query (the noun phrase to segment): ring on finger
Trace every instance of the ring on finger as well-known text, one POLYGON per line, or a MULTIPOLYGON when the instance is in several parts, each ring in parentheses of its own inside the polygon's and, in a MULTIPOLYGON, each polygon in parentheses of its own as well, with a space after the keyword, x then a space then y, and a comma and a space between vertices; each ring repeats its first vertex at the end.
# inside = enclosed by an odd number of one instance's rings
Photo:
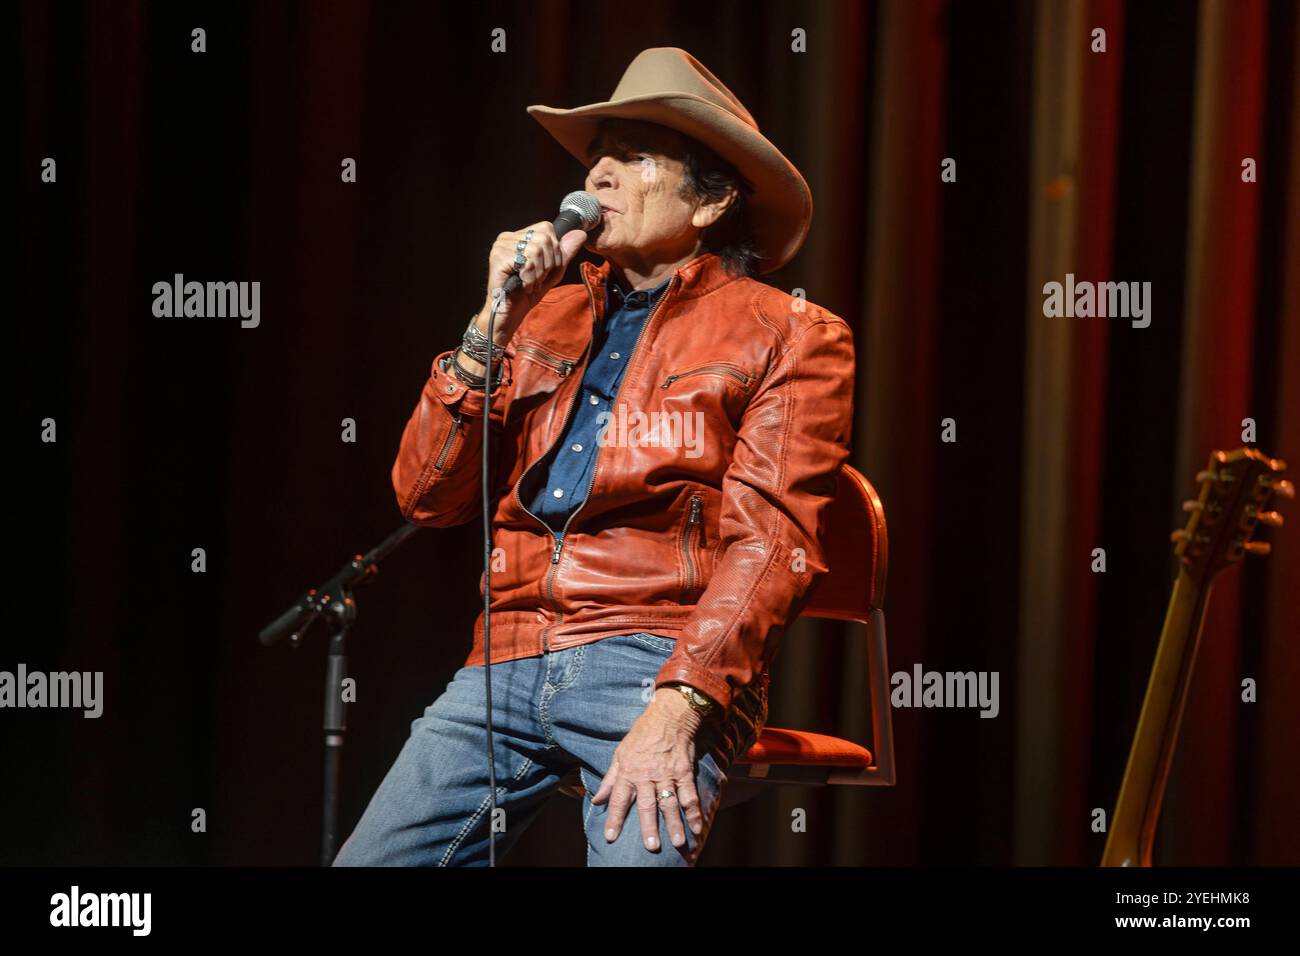
POLYGON ((528 262, 523 253, 533 234, 534 229, 530 228, 526 232, 524 237, 516 243, 516 253, 513 264, 517 267, 522 267, 528 262))
POLYGON ((658 802, 664 802, 674 797, 674 791, 668 788, 664 788, 658 791, 658 802))

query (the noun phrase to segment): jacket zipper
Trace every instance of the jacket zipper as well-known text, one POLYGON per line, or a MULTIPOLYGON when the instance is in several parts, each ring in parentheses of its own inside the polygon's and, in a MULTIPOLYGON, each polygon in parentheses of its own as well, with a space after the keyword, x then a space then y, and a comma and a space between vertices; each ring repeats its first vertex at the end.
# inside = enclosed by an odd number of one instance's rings
MULTIPOLYGON (((557 563, 562 541, 553 529, 524 505, 519 493, 519 489, 525 481, 528 475, 538 463, 546 459, 558 441, 558 436, 542 455, 527 468, 516 483, 512 493, 515 500, 521 509, 541 525, 554 541, 551 561, 552 567, 557 563)), ((559 431, 559 436, 563 436, 581 393, 580 385, 566 413, 565 419, 559 431)), ((547 579, 547 599, 554 606, 554 598, 552 586, 553 576, 553 568, 547 579)), ((550 651, 546 639, 548 629, 543 629, 543 650, 550 651)), ((560 613, 560 620, 564 616, 560 613)))
POLYGON ((682 373, 669 375, 661 385, 661 389, 665 389, 678 380, 692 375, 719 372, 725 373, 738 379, 743 385, 748 386, 750 379, 749 375, 731 367, 720 365, 705 366, 682 373))
POLYGON ((692 495, 686 531, 683 537, 682 549, 687 571, 687 580, 682 599, 683 605, 695 585, 695 570, 692 554, 700 521, 701 499, 699 495, 692 495))
MULTIPOLYGON (((599 447, 596 452, 597 460, 593 465, 592 474, 582 505, 566 519, 565 524, 558 535, 544 522, 524 506, 519 494, 519 489, 532 469, 541 461, 546 459, 567 428, 581 390, 579 386, 566 414, 565 420, 557 438, 539 458, 521 475, 514 488, 513 494, 519 507, 545 528, 555 542, 552 551, 550 568, 548 572, 545 587, 547 600, 559 614, 556 624, 563 623, 563 613, 556 607, 553 587, 562 551, 564 538, 572 521, 585 505, 598 473, 599 447)), ((675 274, 669 285, 646 317, 628 359, 629 369, 636 349, 655 315, 679 282, 679 275, 675 274)), ((584 273, 584 284, 587 289, 593 322, 593 338, 597 319, 595 299, 590 283, 584 273)), ((543 629, 543 651, 549 653, 549 627, 543 629)), ((615 400, 616 406, 626 380, 627 373, 626 367, 615 400)), ((585 359, 590 352, 590 339, 581 359, 585 359)))
MULTIPOLYGON (((563 527, 553 549, 551 565, 547 580, 547 598, 554 604, 553 586, 561 555, 563 543, 568 532, 569 526, 590 499, 590 493, 599 472, 600 448, 598 443, 592 470, 592 475, 580 506, 577 510, 570 514, 563 527)), ((640 342, 649 328, 654 316, 671 294, 678 283, 680 277, 675 273, 668 286, 648 314, 628 355, 628 360, 612 406, 617 407, 640 342)), ((562 612, 556 624, 563 622, 562 612)))
POLYGON ((577 364, 572 361, 560 358, 551 353, 537 347, 525 345, 515 349, 516 354, 526 352, 538 356, 544 364, 551 368, 562 377, 569 375, 577 364))
POLYGON ((434 465, 435 470, 441 471, 443 468, 451 448, 458 434, 462 424, 462 415, 459 411, 453 414, 453 425, 442 447, 434 465))
MULTIPOLYGON (((550 526, 527 508, 523 503, 519 493, 520 488, 533 468, 540 462, 546 459, 565 432, 581 394, 580 384, 569 406, 563 423, 556 438, 542 455, 527 468, 516 483, 512 492, 514 498, 519 507, 542 526, 555 542, 552 552, 552 568, 547 579, 547 599, 554 607, 553 580, 554 565, 558 562, 562 542, 550 526)), ((593 323, 593 339, 597 320, 595 299, 585 273, 583 278, 588 294, 593 323)), ((591 344, 590 339, 576 364, 582 364, 589 353, 591 344)), ((544 628, 542 635, 544 652, 549 652, 547 637, 549 628, 544 628)), ((531 351, 541 354, 541 350, 530 347, 526 347, 531 351)), ((561 611, 559 619, 564 619, 561 611)))

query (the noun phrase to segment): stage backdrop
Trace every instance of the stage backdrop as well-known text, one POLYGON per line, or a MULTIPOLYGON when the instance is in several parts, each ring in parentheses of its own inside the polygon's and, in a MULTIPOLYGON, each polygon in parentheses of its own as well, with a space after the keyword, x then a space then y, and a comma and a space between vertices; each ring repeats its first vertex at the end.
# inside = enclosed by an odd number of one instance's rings
MULTIPOLYGON (((646 46, 683 46, 728 84, 811 183, 816 213, 803 254, 768 280, 840 315, 855 329, 857 368, 854 464, 877 484, 890 521, 891 561, 887 595, 891 669, 997 672, 1000 709, 895 709, 898 785, 891 789, 779 788, 719 816, 703 864, 1097 863, 1104 841, 1093 811, 1112 811, 1175 570, 1169 538, 1211 449, 1239 447, 1249 417, 1258 447, 1300 466, 1300 22, 1292 2, 797 3, 734 1, 627 4, 18 4, 10 83, 19 103, 14 178, 18 246, 7 423, 17 485, 8 510, 11 613, 0 667, 105 672, 104 716, 6 710, 0 853, 4 863, 312 864, 320 816, 322 642, 263 650, 254 635, 304 590, 400 525, 388 470, 435 353, 452 346, 483 295, 486 251, 496 233, 547 218, 584 172, 523 110, 605 100, 631 57, 646 46), (260 324, 155 318, 152 286, 174 277, 261 283, 260 324), (1045 316, 1043 285, 1067 279, 1149 283, 1149 321, 1045 316)), ((1270 558, 1252 558, 1218 584, 1157 845, 1158 864, 1299 863, 1300 509, 1292 508, 1270 558), (1244 680, 1258 682, 1258 701, 1242 702, 1244 680)), ((349 831, 425 706, 440 694, 468 650, 482 550, 478 523, 418 534, 362 593, 351 649, 359 701, 350 707, 341 825, 349 831)), ((775 672, 771 724, 864 739, 868 728, 863 635, 850 626, 803 621, 788 633, 775 672)), ((583 864, 579 804, 557 795, 506 864, 583 864)))

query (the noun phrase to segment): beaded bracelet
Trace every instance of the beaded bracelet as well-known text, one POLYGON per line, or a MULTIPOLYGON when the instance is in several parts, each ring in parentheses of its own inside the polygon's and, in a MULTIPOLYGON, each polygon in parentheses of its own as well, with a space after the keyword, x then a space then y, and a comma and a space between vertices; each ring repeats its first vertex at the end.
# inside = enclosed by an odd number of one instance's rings
MULTIPOLYGON (((455 350, 451 358, 451 373, 459 380, 468 387, 478 390, 485 390, 487 383, 486 377, 477 375, 463 368, 458 361, 459 350, 455 350)), ((494 385, 500 382, 500 362, 492 368, 491 373, 494 385)), ((445 364, 442 371, 448 371, 445 364)))
POLYGON ((453 352, 451 360, 451 370, 453 375, 463 383, 472 388, 481 389, 486 387, 486 378, 466 370, 458 361, 460 350, 458 349, 453 352))

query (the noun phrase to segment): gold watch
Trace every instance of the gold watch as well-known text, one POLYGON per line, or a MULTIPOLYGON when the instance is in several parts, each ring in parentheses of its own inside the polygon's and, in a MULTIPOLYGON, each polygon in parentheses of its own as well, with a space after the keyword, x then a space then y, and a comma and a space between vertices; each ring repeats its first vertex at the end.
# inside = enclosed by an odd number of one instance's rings
POLYGON ((685 683, 678 682, 670 686, 675 686, 687 700, 691 707, 704 717, 708 716, 714 711, 716 704, 711 698, 685 683))

